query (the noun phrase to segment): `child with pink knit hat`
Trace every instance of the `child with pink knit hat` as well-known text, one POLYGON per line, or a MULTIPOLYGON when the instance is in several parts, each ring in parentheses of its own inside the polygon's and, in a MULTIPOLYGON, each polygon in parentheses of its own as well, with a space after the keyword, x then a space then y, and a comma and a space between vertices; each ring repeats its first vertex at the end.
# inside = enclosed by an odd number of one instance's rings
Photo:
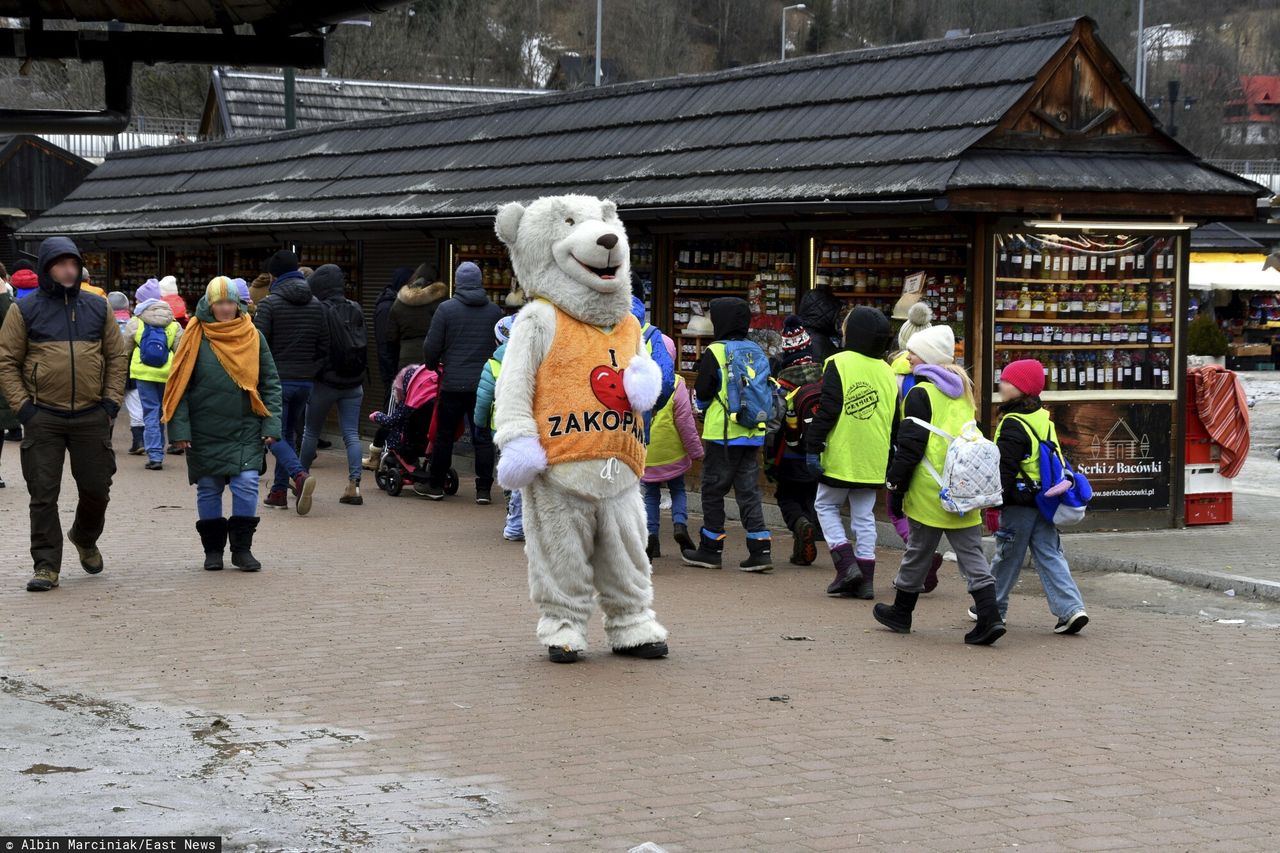
POLYGON ((994 438, 1001 455, 1001 480, 1004 502, 996 535, 997 546, 992 568, 996 581, 996 598, 1002 619, 1007 611, 1009 598, 1030 549, 1051 612, 1057 619, 1053 631, 1060 634, 1076 634, 1089 622, 1079 589, 1071 575, 1057 529, 1038 507, 1036 496, 1045 485, 1041 481, 1040 455, 1046 443, 1058 448, 1056 428, 1039 398, 1045 387, 1045 369, 1038 360, 1024 359, 1010 364, 1001 372, 999 421, 994 438))

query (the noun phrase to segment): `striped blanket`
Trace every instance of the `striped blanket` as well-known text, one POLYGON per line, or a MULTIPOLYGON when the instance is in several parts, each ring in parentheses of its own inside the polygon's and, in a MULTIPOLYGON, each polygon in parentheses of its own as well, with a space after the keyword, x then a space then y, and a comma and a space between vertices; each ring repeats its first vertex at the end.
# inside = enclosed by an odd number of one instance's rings
POLYGON ((1249 419, 1247 399, 1243 386, 1235 373, 1214 364, 1191 371, 1197 376, 1196 389, 1196 407, 1200 418, 1214 442, 1221 446, 1220 466, 1222 476, 1232 478, 1238 474, 1246 459, 1250 444, 1249 419))

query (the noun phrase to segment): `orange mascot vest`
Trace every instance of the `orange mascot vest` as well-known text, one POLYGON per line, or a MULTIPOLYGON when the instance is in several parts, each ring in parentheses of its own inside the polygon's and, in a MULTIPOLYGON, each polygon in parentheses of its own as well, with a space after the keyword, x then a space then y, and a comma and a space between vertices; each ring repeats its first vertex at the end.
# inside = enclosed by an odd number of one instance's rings
POLYGON ((630 314, 610 331, 577 320, 556 307, 556 332, 547 356, 538 369, 532 410, 549 464, 613 458, 629 466, 639 478, 644 471, 643 419, 632 410, 625 393, 622 374, 638 350, 641 330, 638 321, 630 314))

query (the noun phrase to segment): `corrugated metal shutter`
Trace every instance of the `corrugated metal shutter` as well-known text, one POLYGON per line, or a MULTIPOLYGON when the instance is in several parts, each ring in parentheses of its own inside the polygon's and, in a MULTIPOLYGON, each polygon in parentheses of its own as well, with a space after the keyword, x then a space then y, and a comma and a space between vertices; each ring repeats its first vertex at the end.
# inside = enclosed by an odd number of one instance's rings
POLYGON ((403 232, 386 241, 367 241, 363 242, 361 288, 359 297, 368 325, 370 379, 366 381, 361 432, 368 431, 367 414, 382 407, 385 391, 378 364, 373 326, 374 311, 378 297, 389 284, 394 270, 402 266, 415 267, 427 260, 435 261, 437 254, 435 238, 417 232, 403 232))

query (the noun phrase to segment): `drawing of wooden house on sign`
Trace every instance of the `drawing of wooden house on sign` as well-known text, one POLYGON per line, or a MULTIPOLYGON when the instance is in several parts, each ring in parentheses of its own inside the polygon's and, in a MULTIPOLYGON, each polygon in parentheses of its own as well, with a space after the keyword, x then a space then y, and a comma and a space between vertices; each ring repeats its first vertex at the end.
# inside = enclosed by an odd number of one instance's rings
POLYGON ((1150 438, 1144 434, 1140 440, 1125 420, 1121 419, 1117 421, 1101 440, 1095 435, 1091 447, 1094 458, 1122 460, 1145 459, 1150 457, 1150 438))

